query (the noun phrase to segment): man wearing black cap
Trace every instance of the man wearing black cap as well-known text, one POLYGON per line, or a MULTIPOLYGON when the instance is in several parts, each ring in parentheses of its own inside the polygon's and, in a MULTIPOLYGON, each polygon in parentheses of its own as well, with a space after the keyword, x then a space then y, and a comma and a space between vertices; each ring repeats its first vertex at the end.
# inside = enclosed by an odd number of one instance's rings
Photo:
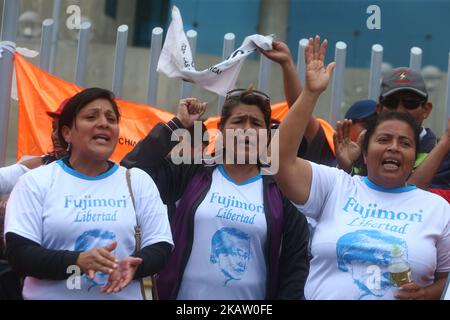
MULTIPOLYGON (((382 81, 380 95, 376 110, 378 114, 383 112, 394 111, 408 113, 416 120, 417 124, 421 127, 419 152, 416 160, 415 169, 427 158, 427 156, 436 145, 437 141, 435 134, 428 128, 423 128, 423 121, 428 118, 432 110, 432 103, 428 101, 428 93, 422 75, 418 72, 406 67, 403 67, 394 69, 385 76, 382 81)), ((450 155, 447 154, 434 176, 431 185, 432 187, 448 189, 450 185, 450 155)), ((361 172, 361 168, 357 168, 356 172, 361 172)), ((437 157, 433 157, 433 163, 437 157)), ((416 181, 412 180, 413 184, 416 181)))
MULTIPOLYGON (((428 100, 428 93, 422 76, 420 73, 408 68, 398 68, 393 70, 387 75, 384 78, 381 85, 381 91, 377 112, 394 111, 410 113, 422 128, 420 136, 420 146, 415 165, 416 168, 426 159, 428 154, 436 146, 437 140, 435 135, 431 129, 422 126, 424 120, 427 119, 432 110, 432 104, 428 100)), ((449 189, 450 185, 450 156, 448 153, 442 161, 438 169, 431 182, 431 186, 435 188, 440 188, 449 189)))
POLYGON ((416 167, 424 160, 426 156, 434 147, 437 141, 435 134, 428 128, 422 126, 424 120, 428 118, 432 110, 432 103, 428 101, 428 93, 422 75, 418 72, 406 67, 402 67, 394 69, 385 76, 382 81, 379 101, 377 108, 377 113, 392 111, 407 113, 414 117, 417 123, 422 129, 420 136, 420 148, 415 167, 416 167))

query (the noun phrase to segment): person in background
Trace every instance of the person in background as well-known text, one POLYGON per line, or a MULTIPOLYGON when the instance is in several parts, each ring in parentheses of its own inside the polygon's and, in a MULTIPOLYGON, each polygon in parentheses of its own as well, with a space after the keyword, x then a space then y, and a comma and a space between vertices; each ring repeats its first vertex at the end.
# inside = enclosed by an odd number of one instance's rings
POLYGON ((34 157, 27 159, 6 167, 0 168, 0 194, 9 194, 18 180, 22 175, 30 170, 52 162, 65 156, 67 151, 61 147, 57 138, 59 116, 61 113, 67 100, 66 98, 60 105, 56 111, 47 113, 52 119, 52 143, 53 149, 45 155, 38 157, 34 157))
POLYGON ((11 193, 7 208, 5 224, 6 256, 13 269, 25 277, 23 295, 25 299, 143 299, 138 279, 160 271, 165 264, 173 245, 166 209, 152 180, 145 172, 136 168, 129 170, 131 183, 127 183, 127 169, 108 160, 115 148, 118 140, 120 114, 112 93, 106 89, 88 88, 70 98, 61 113, 58 125, 58 136, 60 145, 69 152, 67 156, 48 165, 32 170, 21 177, 11 193), (87 276, 82 278, 80 286, 75 288, 68 286, 67 278, 77 272, 87 276), (139 234, 136 225, 142 230, 139 234), (135 206, 132 199, 134 194, 135 206))
MULTIPOLYGON (((392 70, 383 77, 380 91, 380 95, 376 109, 378 116, 384 112, 395 111, 411 115, 421 129, 420 135, 419 152, 414 166, 414 170, 419 167, 437 143, 436 137, 432 130, 423 126, 423 122, 428 118, 433 108, 432 104, 428 99, 428 93, 421 73, 406 67, 401 67, 392 70)), ((441 167, 437 169, 436 173, 431 182, 431 187, 446 188, 450 183, 450 175, 445 167, 445 163, 450 163, 450 155, 448 160, 444 161, 441 167)), ((352 166, 358 174, 363 168, 359 167, 359 163, 353 163, 361 156, 355 156, 361 153, 361 148, 357 152, 353 146, 348 145, 351 149, 352 158, 340 160, 344 163, 352 163, 352 166)), ((339 157, 346 157, 345 153, 339 157)), ((345 146, 340 148, 347 148, 345 146)))
POLYGON ((429 117, 433 108, 432 104, 428 99, 428 93, 421 73, 409 68, 403 67, 394 69, 384 76, 382 80, 379 100, 377 106, 377 114, 390 111, 395 111, 411 115, 415 120, 420 129, 420 145, 418 157, 414 167, 418 167, 437 143, 436 137, 432 130, 423 126, 423 122, 429 117))
POLYGON ((66 151, 59 144, 57 136, 58 124, 59 116, 67 100, 63 101, 55 112, 47 112, 52 119, 52 143, 53 147, 51 151, 44 155, 39 157, 34 157, 20 161, 12 165, 0 168, 0 300, 5 299, 21 299, 21 294, 22 286, 20 277, 16 272, 12 270, 5 257, 4 238, 4 218, 6 210, 7 201, 7 197, 21 176, 30 170, 49 163, 61 158, 66 155, 66 151))
POLYGON ((441 172, 440 176, 441 180, 445 180, 450 181, 450 119, 447 125, 446 133, 445 131, 438 143, 423 162, 412 174, 408 181, 425 190, 428 190, 441 196, 449 202, 450 202, 450 183, 445 183, 430 188, 431 183, 436 174, 437 170, 441 167, 441 172))
MULTIPOLYGON (((302 140, 297 154, 302 157, 311 161, 331 166, 336 166, 336 161, 333 142, 334 130, 330 124, 324 120, 311 115, 305 134, 302 140)), ((292 57, 289 47, 283 42, 279 41, 273 41, 272 46, 272 50, 261 51, 267 58, 279 64, 282 70, 285 96, 288 107, 291 107, 301 93, 302 89, 292 57)))
POLYGON ((338 121, 336 124, 336 131, 333 137, 335 151, 336 153, 337 167, 342 169, 351 174, 365 174, 365 168, 363 160, 361 156, 361 145, 364 137, 364 133, 369 123, 375 119, 377 115, 376 110, 377 103, 372 100, 361 100, 355 103, 347 110, 343 121, 338 121))
POLYGON ((356 102, 349 108, 345 114, 344 119, 352 120, 352 125, 349 132, 350 139, 353 141, 357 141, 360 136, 361 132, 367 129, 368 123, 377 116, 376 109, 377 104, 375 101, 368 99, 362 100, 356 102))

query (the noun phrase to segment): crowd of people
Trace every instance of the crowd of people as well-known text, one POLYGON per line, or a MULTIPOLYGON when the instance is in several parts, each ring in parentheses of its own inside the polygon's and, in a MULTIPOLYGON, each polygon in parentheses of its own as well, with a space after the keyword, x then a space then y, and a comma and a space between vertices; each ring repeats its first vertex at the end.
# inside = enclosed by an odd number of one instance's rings
POLYGON ((310 39, 305 51, 306 74, 304 85, 300 84, 289 48, 282 42, 274 40, 272 49, 261 53, 281 67, 287 104, 291 108, 280 124, 272 120, 270 96, 253 88, 232 90, 225 97, 213 151, 207 154, 205 144, 189 144, 182 159, 192 160, 200 153, 200 161, 176 161, 179 143, 185 143, 195 124, 200 122, 208 106, 195 98, 180 99, 177 115, 170 122, 157 124, 118 165, 109 159, 118 141, 120 114, 112 92, 98 88, 85 89, 67 100, 53 113, 53 152, 0 169, 0 193, 9 193, 4 224, 4 272, 0 278, 0 298, 14 295, 28 299, 143 299, 139 279, 156 274, 156 289, 160 299, 197 300, 218 299, 231 300, 292 299, 440 299, 450 268, 450 209, 449 204, 450 154, 450 126, 439 141, 431 130, 422 125, 433 109, 421 74, 408 68, 396 68, 383 77, 378 101, 366 100, 355 102, 335 128, 312 114, 322 92, 327 88, 335 63, 325 64, 326 43, 317 36, 310 39), (394 253, 399 248, 409 265, 408 281, 400 285, 395 283, 390 269, 394 253), (277 156, 271 154, 270 161, 278 161, 277 171, 267 174, 264 153, 275 143, 279 149, 277 156), (78 287, 68 285, 75 271, 81 277, 78 287), (181 142, 174 140, 183 130, 188 133, 181 142), (6 273, 14 275, 15 281, 6 280, 6 273))

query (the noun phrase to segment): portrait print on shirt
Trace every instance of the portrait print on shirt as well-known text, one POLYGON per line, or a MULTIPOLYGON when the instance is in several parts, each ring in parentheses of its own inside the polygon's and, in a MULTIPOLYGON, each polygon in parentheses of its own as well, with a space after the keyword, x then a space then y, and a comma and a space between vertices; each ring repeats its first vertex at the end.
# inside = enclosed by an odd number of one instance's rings
MULTIPOLYGON (((76 239, 74 251, 81 251, 83 252, 88 251, 97 247, 105 246, 116 240, 116 236, 113 232, 105 230, 97 229, 87 230, 76 239)), ((88 292, 94 287, 101 287, 106 286, 109 275, 105 273, 101 272, 95 272, 95 279, 90 279, 87 274, 83 274, 82 278, 83 288, 86 288, 88 292)))
POLYGON ((383 297, 391 287, 390 274, 388 269, 391 259, 391 252, 394 245, 398 245, 407 257, 407 243, 402 239, 377 230, 358 230, 346 234, 340 237, 337 242, 336 247, 337 262, 339 270, 351 274, 354 284, 358 289, 358 295, 354 298, 359 300, 369 297, 367 296, 383 297))
POLYGON ((232 280, 240 281, 245 274, 249 262, 251 258, 250 245, 250 236, 246 233, 240 231, 234 228, 224 227, 215 232, 211 241, 211 253, 210 260, 211 264, 216 264, 224 276, 224 281, 223 285, 225 286, 232 280))

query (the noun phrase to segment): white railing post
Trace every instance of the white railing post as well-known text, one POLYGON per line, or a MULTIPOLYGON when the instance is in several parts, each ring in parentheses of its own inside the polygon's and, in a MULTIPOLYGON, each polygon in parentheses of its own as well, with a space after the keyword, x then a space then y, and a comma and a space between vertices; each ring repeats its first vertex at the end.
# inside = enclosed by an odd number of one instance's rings
POLYGON ((78 86, 85 87, 85 75, 86 71, 87 59, 88 50, 91 26, 91 22, 84 22, 81 26, 79 33, 79 39, 77 53, 76 67, 75 78, 75 82, 78 86))
POLYGON ((372 46, 371 61, 370 67, 369 86, 368 99, 371 99, 375 101, 378 101, 380 91, 381 75, 382 64, 383 56, 383 47, 379 44, 375 44, 372 46))
MULTIPOLYGON (((6 154, 8 130, 9 116, 11 101, 11 94, 13 71, 13 58, 14 54, 6 49, 2 49, 0 60, 0 166, 4 166, 6 159, 6 154)), ((5 0, 3 6, 3 12, 1 34, 1 41, 10 42, 11 47, 13 47, 16 40, 20 1, 14 0, 5 0)))
POLYGON ((422 49, 418 47, 412 47, 410 50, 410 69, 420 72, 421 68, 422 60, 422 49))
MULTIPOLYGON (((197 32, 194 30, 188 30, 186 34, 191 49, 192 57, 192 61, 194 67, 195 65, 196 44, 197 42, 197 32)), ((181 87, 181 98, 184 98, 192 96, 192 91, 193 87, 191 83, 183 81, 182 80, 181 87)))
POLYGON ((49 71, 53 74, 55 70, 56 58, 57 56, 58 38, 60 22, 61 2, 61 0, 53 0, 53 4, 52 17, 54 23, 52 31, 51 44, 49 66, 50 66, 49 71))
POLYGON ((303 87, 305 83, 306 66, 305 59, 305 50, 309 42, 308 39, 301 39, 299 42, 298 50, 297 63, 297 75, 301 85, 303 87))
POLYGON ((163 28, 157 27, 152 30, 151 45, 149 56, 148 84, 147 92, 147 96, 146 103, 152 106, 156 106, 157 98, 158 78, 157 67, 160 55, 162 49, 163 33, 163 28))
POLYGON ((45 19, 42 24, 42 29, 41 44, 39 58, 40 56, 39 67, 48 72, 50 72, 51 48, 52 39, 52 35, 54 24, 53 19, 45 19))
POLYGON ((115 57, 113 74, 112 91, 116 97, 122 97, 123 93, 123 86, 124 74, 126 55, 127 44, 128 32, 128 25, 122 25, 118 27, 116 40, 115 57))
POLYGON ((269 94, 268 90, 269 90, 270 83, 271 67, 272 61, 261 54, 260 61, 259 71, 258 84, 258 90, 259 90, 268 94, 269 94))
POLYGON ((335 50, 335 60, 336 64, 335 69, 333 73, 332 86, 331 101, 331 105, 329 118, 329 122, 333 127, 337 121, 341 119, 341 109, 342 97, 344 81, 344 76, 346 60, 346 51, 347 45, 343 42, 340 41, 336 43, 335 50))
MULTIPOLYGON (((222 56, 223 60, 227 59, 232 53, 234 51, 235 43, 235 37, 234 33, 228 33, 224 35, 223 46, 223 51, 222 56)), ((222 110, 223 103, 225 98, 219 95, 218 100, 217 114, 220 115, 222 110)))

